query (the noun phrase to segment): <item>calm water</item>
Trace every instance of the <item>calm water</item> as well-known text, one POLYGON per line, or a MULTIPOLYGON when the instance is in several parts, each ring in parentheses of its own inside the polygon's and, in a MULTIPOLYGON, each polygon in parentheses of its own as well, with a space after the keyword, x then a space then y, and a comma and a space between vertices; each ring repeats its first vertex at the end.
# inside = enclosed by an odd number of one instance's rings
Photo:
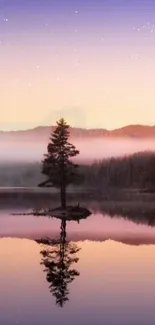
POLYGON ((13 216, 9 214, 14 212, 11 206, 0 210, 0 294, 0 324, 5 325, 19 324, 24 325, 55 325, 59 324, 70 325, 92 325, 96 324, 117 325, 133 324, 138 325, 155 325, 155 310, 154 306, 155 296, 155 228, 135 223, 120 216, 112 218, 99 212, 93 214, 85 220, 81 220, 79 224, 73 221, 67 222, 65 226, 61 224, 60 220, 52 218, 28 216, 13 216), (47 236, 58 241, 58 245, 52 241, 51 246, 35 242, 36 240, 47 236))

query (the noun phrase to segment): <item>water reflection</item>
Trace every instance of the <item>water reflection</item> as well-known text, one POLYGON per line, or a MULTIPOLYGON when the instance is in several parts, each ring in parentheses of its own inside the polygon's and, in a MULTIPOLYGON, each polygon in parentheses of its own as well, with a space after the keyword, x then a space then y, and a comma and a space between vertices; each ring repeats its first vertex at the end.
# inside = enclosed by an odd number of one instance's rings
MULTIPOLYGON (((150 202, 146 200, 144 201, 117 201, 113 200, 109 201, 104 201, 104 199, 101 203, 100 201, 82 200, 82 205, 87 206, 91 211, 94 215, 101 214, 103 215, 103 217, 108 215, 110 217, 115 219, 122 218, 133 222, 136 224, 147 225, 153 227, 155 226, 155 206, 154 202, 150 202)), ((53 210, 57 209, 53 209, 55 204, 53 202, 53 207, 40 209, 30 209, 28 214, 27 210, 26 208, 25 213, 12 213, 12 216, 13 215, 46 216, 52 217, 53 210)), ((84 213, 86 218, 91 214, 89 210, 85 210, 84 213)), ((79 220, 79 218, 76 219, 79 220)), ((83 215, 82 218, 83 220, 83 215)), ((68 220, 70 219, 69 217, 68 220)))
POLYGON ((68 285, 80 274, 75 268, 72 268, 73 265, 78 262, 79 258, 78 259, 77 254, 80 249, 77 245, 73 243, 66 240, 66 221, 65 219, 61 221, 60 234, 60 238, 58 241, 45 238, 36 241, 43 246, 42 251, 41 249, 42 260, 41 264, 45 266, 46 277, 47 281, 50 285, 49 287, 50 291, 55 298, 57 306, 63 307, 65 303, 69 300, 69 289, 68 285))
POLYGON ((137 202, 132 202, 134 203, 128 202, 118 202, 112 201, 114 202, 106 202, 100 203, 96 209, 96 205, 93 210, 94 213, 101 213, 104 215, 102 216, 107 215, 111 217, 112 218, 123 218, 123 219, 131 221, 137 224, 146 225, 151 227, 155 227, 155 208, 153 207, 151 202, 146 205, 146 201, 145 204, 144 204, 137 202))
MULTIPOLYGON (((109 240, 104 242, 94 241, 86 241, 78 242, 78 245, 81 249, 78 254, 80 258, 76 266, 80 274, 67 288, 70 292, 69 299, 69 303, 66 303, 64 308, 58 308, 55 302, 55 298, 50 293, 48 289, 48 284, 45 277, 48 274, 43 272, 44 265, 40 267, 40 245, 31 240, 6 238, 0 240, 1 263, 0 282, 1 293, 0 304, 0 324, 5 325, 10 325, 17 324, 28 325, 32 324, 39 325, 51 325, 51 319, 53 319, 53 324, 74 325, 106 324, 111 325, 115 324, 120 325, 130 324, 143 325, 154 325, 155 313, 154 303, 155 297, 155 279, 154 275, 155 263, 155 253, 154 246, 150 245, 137 246, 126 245, 109 240)), ((68 240, 70 222, 67 222, 67 238, 68 240)), ((71 269, 76 267, 72 264, 71 269)), ((44 242, 48 243, 47 238, 44 242)), ((60 220, 59 222, 59 231, 60 229, 60 220)), ((57 237, 60 242, 59 236, 57 237)))
POLYGON ((83 207, 82 208, 79 204, 75 206, 67 206, 66 210, 61 207, 55 208, 54 209, 48 208, 43 208, 39 210, 33 209, 29 214, 28 212, 22 213, 16 213, 11 215, 29 215, 39 217, 53 218, 61 220, 60 232, 60 236, 59 240, 51 239, 47 238, 47 237, 35 240, 37 243, 43 246, 41 251, 42 259, 41 264, 45 266, 44 272, 46 272, 46 277, 47 281, 50 285, 49 287, 50 291, 56 300, 56 305, 63 307, 65 303, 69 300, 69 289, 68 285, 80 274, 73 266, 73 264, 77 263, 79 259, 77 256, 77 254, 80 249, 76 244, 66 239, 66 227, 67 221, 76 221, 79 225, 80 219, 85 219, 92 214, 87 208, 83 207))

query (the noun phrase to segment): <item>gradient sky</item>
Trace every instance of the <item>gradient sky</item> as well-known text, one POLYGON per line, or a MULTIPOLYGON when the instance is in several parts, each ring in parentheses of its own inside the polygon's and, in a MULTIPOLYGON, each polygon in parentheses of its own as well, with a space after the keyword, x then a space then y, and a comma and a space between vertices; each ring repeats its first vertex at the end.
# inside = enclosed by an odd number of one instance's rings
POLYGON ((129 124, 155 124, 155 0, 0 0, 0 129, 19 129, 41 125, 48 125, 55 124, 55 120, 63 115, 72 126, 90 127, 101 127, 111 129, 129 124))

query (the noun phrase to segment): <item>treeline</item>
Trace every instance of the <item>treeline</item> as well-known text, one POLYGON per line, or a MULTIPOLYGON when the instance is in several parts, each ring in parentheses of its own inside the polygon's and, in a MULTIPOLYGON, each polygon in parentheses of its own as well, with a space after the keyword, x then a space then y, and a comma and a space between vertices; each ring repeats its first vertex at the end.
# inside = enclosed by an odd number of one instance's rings
MULTIPOLYGON (((81 186, 103 190, 108 187, 125 188, 155 188, 155 152, 142 152, 131 155, 123 157, 115 158, 114 157, 93 163, 92 165, 79 165, 79 179, 76 184, 81 186)), ((36 186, 45 179, 41 172, 41 167, 40 163, 20 163, 0 164, 0 186, 29 187, 34 187, 36 186)))
POLYGON ((103 189, 108 187, 127 188, 146 188, 155 189, 155 152, 141 152, 137 153, 127 156, 116 158, 113 157, 99 162, 97 162, 92 165, 85 168, 85 181, 84 179, 85 184, 89 184, 90 186, 94 186, 99 189, 103 189))

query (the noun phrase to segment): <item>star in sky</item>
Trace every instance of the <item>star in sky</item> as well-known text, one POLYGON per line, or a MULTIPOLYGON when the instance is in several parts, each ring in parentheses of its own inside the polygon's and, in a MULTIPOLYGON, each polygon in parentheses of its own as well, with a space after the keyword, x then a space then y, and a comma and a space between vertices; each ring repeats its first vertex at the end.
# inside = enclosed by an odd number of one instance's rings
POLYGON ((3 13, 0 13, 0 20, 5 21, 3 22, 8 22, 10 20, 6 17, 5 16, 3 13))
POLYGON ((140 54, 136 53, 134 54, 133 54, 129 57, 132 59, 136 60, 140 59, 140 54))
POLYGON ((147 34, 145 33, 149 34, 152 33, 150 34, 154 33, 155 28, 155 24, 150 23, 152 22, 148 22, 144 24, 136 28, 137 27, 133 27, 133 30, 140 33, 141 32, 147 34))

